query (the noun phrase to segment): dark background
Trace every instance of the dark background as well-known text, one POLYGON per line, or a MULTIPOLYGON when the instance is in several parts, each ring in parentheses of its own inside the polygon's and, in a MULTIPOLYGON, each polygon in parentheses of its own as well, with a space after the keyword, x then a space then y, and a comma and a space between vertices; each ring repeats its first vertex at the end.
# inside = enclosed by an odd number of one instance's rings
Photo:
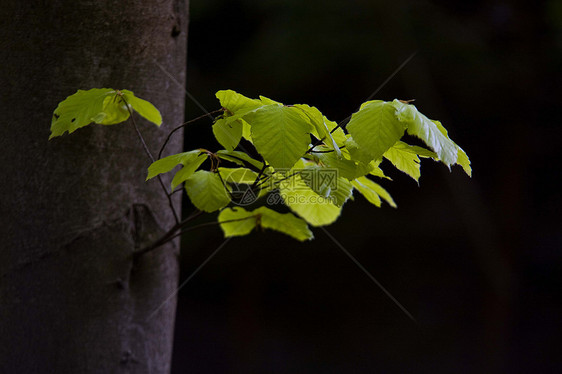
MULTIPOLYGON (((307 103, 318 107, 329 118, 339 122, 350 114, 414 51, 418 54, 375 96, 379 99, 416 99, 416 106, 430 118, 442 120, 452 138, 466 150, 472 162, 473 178, 468 178, 457 165, 451 173, 441 164, 423 161, 419 188, 412 179, 384 165, 393 182, 382 181, 400 207, 377 209, 359 196, 345 206, 341 218, 327 229, 415 316, 417 323, 412 322, 345 255, 320 229, 314 229, 316 240, 302 244, 280 234, 267 232, 233 240, 179 292, 173 373, 498 373, 561 372, 560 346, 562 243, 559 214, 560 200, 559 165, 562 22, 562 2, 447 1, 309 1, 192 0, 188 64, 188 90, 209 111, 220 108, 213 94, 220 89, 233 89, 251 97, 264 95, 288 104, 307 103)), ((224 240, 218 226, 191 232, 182 244, 182 280, 186 279, 224 240)), ((186 129, 186 150, 203 146, 218 149, 212 138, 211 121, 205 120, 186 129)), ((187 119, 199 116, 202 110, 189 101, 187 119)))

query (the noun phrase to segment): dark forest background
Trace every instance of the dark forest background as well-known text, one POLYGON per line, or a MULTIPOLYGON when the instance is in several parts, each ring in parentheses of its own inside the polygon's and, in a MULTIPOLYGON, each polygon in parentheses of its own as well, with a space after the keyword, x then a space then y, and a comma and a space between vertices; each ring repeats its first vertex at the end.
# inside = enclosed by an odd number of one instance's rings
MULTIPOLYGON (((179 292, 173 371, 177 373, 552 373, 561 371, 560 338, 562 249, 559 168, 562 13, 562 2, 450 1, 285 0, 281 1, 219 0, 191 1, 187 89, 209 111, 219 108, 213 93, 220 89, 233 89, 253 98, 261 94, 286 103, 306 103, 316 106, 331 119, 339 122, 353 112, 414 51, 418 54, 375 96, 379 99, 416 99, 416 106, 431 118, 441 120, 472 160, 473 176, 471 180, 456 166, 450 173, 444 165, 424 160, 420 186, 404 174, 385 166, 393 182, 382 181, 399 205, 398 209, 373 207, 360 196, 347 204, 339 221, 327 228, 418 320, 414 324, 363 274, 321 230, 315 230, 315 241, 302 244, 278 233, 267 232, 233 240, 179 292)), ((186 279, 223 241, 219 227, 211 227, 189 234, 182 243, 182 280, 186 279)), ((203 121, 187 128, 184 148, 219 147, 212 142, 211 121, 203 121)), ((187 120, 203 113, 190 101, 187 120)))

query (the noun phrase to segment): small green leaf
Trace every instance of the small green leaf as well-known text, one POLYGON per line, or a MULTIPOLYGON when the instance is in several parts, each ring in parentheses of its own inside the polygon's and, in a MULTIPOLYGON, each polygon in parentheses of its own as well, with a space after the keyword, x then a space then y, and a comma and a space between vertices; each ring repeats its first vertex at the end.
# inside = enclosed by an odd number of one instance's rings
POLYGON ((382 160, 377 160, 379 161, 371 161, 369 165, 371 167, 371 171, 369 174, 374 176, 390 180, 392 180, 391 178, 385 175, 383 171, 379 166, 382 160))
POLYGON ((184 167, 176 173, 172 181, 172 189, 186 180, 192 175, 207 158, 207 154, 199 150, 194 150, 188 152, 172 155, 156 161, 149 166, 146 181, 160 174, 169 172, 176 166, 181 164, 184 167))
POLYGON ((353 139, 363 151, 370 155, 372 159, 376 160, 382 157, 384 153, 398 141, 404 133, 405 125, 397 119, 395 115, 396 109, 390 102, 376 101, 372 101, 363 104, 361 109, 357 112, 353 114, 347 128, 353 139))
POLYGON ((305 104, 297 104, 293 106, 303 111, 310 123, 314 128, 313 135, 327 144, 329 148, 334 150, 341 159, 341 151, 336 141, 330 132, 331 130, 329 126, 321 112, 315 107, 311 107, 305 104))
POLYGON ((272 104, 260 108, 249 116, 245 117, 251 127, 252 138, 255 146, 258 151, 271 166, 276 169, 290 169, 301 156, 307 151, 310 140, 309 134, 311 129, 310 124, 303 119, 297 108, 281 106, 277 104, 272 104))
POLYGON ((249 234, 256 226, 258 221, 258 215, 254 212, 249 212, 240 207, 231 207, 233 208, 228 208, 221 211, 218 216, 218 221, 225 237, 242 236, 249 234))
POLYGON ((110 88, 104 88, 100 89, 79 90, 74 94, 69 96, 58 105, 54 112, 51 124, 51 134, 49 139, 62 135, 67 131, 71 133, 79 128, 84 127, 92 123, 102 123, 108 115, 104 110, 104 102, 106 107, 110 101, 115 99, 117 91, 110 88), (108 98, 108 102, 104 101, 108 98))
POLYGON ((216 173, 203 170, 199 170, 191 175, 185 182, 185 189, 192 203, 198 209, 207 212, 212 212, 223 208, 230 203, 230 198, 227 191, 220 178, 216 173))
POLYGON ((391 206, 395 208, 397 207, 391 196, 389 194, 383 187, 376 183, 366 177, 360 177, 353 181, 352 180, 352 185, 370 202, 379 208, 381 205, 381 198, 388 202, 391 206))
POLYGON ((310 240, 314 238, 313 234, 308 227, 307 223, 303 220, 295 216, 291 213, 280 213, 265 207, 260 207, 252 212, 260 215, 259 222, 263 228, 275 230, 290 236, 300 241, 310 240))
POLYGON ((226 149, 230 151, 234 150, 238 145, 242 136, 243 126, 242 122, 240 120, 234 121, 228 121, 224 118, 218 118, 212 127, 213 133, 218 142, 226 149))
POLYGON ((162 117, 160 113, 156 107, 150 102, 140 98, 136 97, 131 91, 127 90, 121 90, 122 93, 126 101, 132 108, 136 112, 144 118, 158 126, 162 125, 162 117))

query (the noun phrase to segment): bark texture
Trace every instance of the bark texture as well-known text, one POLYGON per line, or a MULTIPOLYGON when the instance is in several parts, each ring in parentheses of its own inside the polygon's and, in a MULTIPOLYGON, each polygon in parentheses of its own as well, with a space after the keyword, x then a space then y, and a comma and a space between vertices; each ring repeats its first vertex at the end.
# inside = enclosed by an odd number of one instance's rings
MULTIPOLYGON (((164 123, 161 129, 138 118, 139 127, 153 151, 157 151, 169 129, 183 121, 184 95, 183 88, 187 38, 187 0, 138 0, 134 1, 86 0, 19 1, 0 1, 0 114, 0 169, 4 178, 0 185, 0 373, 166 373, 170 370, 175 304, 175 298, 152 314, 176 287, 178 274, 177 245, 173 243, 134 261, 131 255, 135 248, 147 244, 174 223, 167 201, 156 181, 144 182, 149 163, 130 123, 113 126, 92 125, 48 142, 50 120, 57 103, 77 90, 98 87, 125 88, 154 103, 163 114, 164 123), (160 67, 178 80, 173 82, 160 67)), ((179 133, 168 147, 168 152, 180 152, 182 141, 179 133)), ((175 202, 179 211, 178 195, 175 202)))

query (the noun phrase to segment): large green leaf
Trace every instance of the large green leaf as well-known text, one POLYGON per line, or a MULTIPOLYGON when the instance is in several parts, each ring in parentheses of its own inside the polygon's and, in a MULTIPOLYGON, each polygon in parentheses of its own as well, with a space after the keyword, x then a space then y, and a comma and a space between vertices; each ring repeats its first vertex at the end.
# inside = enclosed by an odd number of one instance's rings
POLYGON ((295 216, 291 213, 280 213, 265 207, 261 207, 253 211, 259 215, 259 222, 263 228, 276 230, 292 237, 300 241, 310 240, 314 238, 313 234, 308 227, 307 223, 303 220, 295 216))
POLYGON ((366 177, 361 177, 351 182, 354 187, 370 202, 379 208, 381 205, 381 198, 383 199, 393 207, 396 208, 396 205, 389 193, 381 186, 366 177))
POLYGON ((102 89, 79 90, 74 94, 69 96, 58 105, 54 112, 51 124, 51 134, 49 139, 63 134, 67 131, 71 133, 80 128, 88 125, 93 122, 97 123, 101 123, 108 114, 104 112, 104 103, 106 98, 110 101, 115 99, 117 91, 110 88, 100 88, 102 89))
POLYGON ((404 133, 405 125, 397 119, 395 114, 396 110, 392 103, 381 101, 373 101, 363 104, 361 109, 357 112, 353 114, 347 128, 353 139, 363 151, 370 155, 372 159, 376 160, 382 157, 384 153, 398 141, 404 133))
POLYGON ((197 209, 207 212, 212 212, 223 208, 230 203, 230 197, 218 174, 213 172, 203 170, 199 170, 191 175, 185 182, 185 189, 191 201, 197 209))
POLYGON ((448 138, 447 134, 442 132, 436 124, 421 113, 417 109, 414 105, 404 103, 398 100, 394 100, 393 105, 396 109, 396 114, 398 119, 407 126, 407 132, 411 135, 417 136, 425 142, 437 155, 440 160, 448 166, 457 163, 458 151, 456 144, 448 138))
POLYGON ((272 167, 276 169, 290 169, 301 156, 307 151, 310 141, 310 135, 311 127, 309 123, 303 119, 297 108, 291 107, 287 107, 275 104, 262 107, 245 118, 251 126, 252 139, 257 150, 272 167))
POLYGON ((280 194, 285 204, 293 211, 313 226, 321 226, 331 224, 337 219, 342 209, 333 204, 330 199, 319 195, 315 192, 303 182, 299 174, 297 174, 292 177, 282 181, 279 185, 280 194))
POLYGON ((184 166, 175 175, 172 181, 172 189, 186 180, 192 175, 207 158, 207 154, 199 150, 195 150, 173 155, 172 155, 156 161, 149 166, 146 181, 160 174, 168 172, 178 165, 184 166))
POLYGON ((218 221, 225 237, 242 236, 249 234, 256 226, 258 222, 258 213, 247 211, 241 207, 233 207, 231 208, 227 208, 221 211, 218 216, 218 221))
POLYGON ((240 120, 234 121, 228 121, 224 118, 218 118, 212 127, 213 133, 218 142, 227 150, 231 151, 235 149, 238 145, 242 136, 243 126, 242 122, 240 120))
POLYGON ((232 90, 221 90, 216 93, 217 100, 218 98, 222 107, 226 109, 232 114, 242 113, 250 111, 258 108, 264 105, 260 100, 251 99, 232 90))

